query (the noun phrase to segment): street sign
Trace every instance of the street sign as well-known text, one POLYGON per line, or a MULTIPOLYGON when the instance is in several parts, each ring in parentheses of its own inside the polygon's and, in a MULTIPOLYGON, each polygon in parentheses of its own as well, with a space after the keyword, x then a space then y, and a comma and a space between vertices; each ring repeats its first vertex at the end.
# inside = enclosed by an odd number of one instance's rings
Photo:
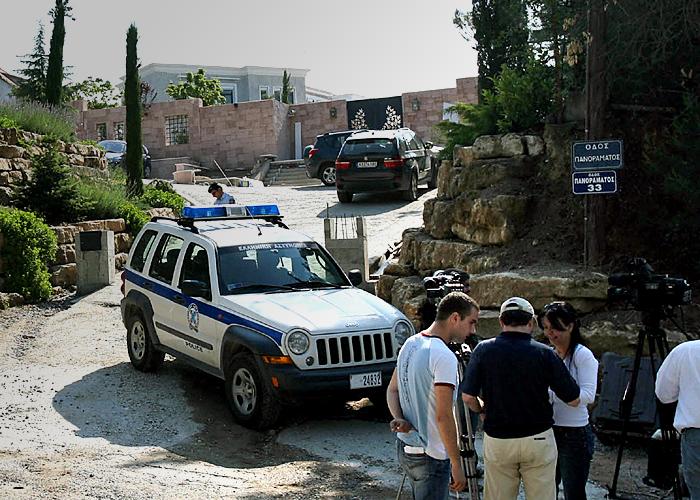
POLYGON ((572 169, 576 171, 604 170, 609 169, 618 169, 623 167, 623 142, 620 140, 602 140, 600 141, 594 141, 576 142, 572 144, 572 169))
POLYGON ((572 173, 572 185, 573 193, 578 195, 599 194, 609 194, 617 192, 617 173, 613 170, 608 171, 578 172, 572 173))

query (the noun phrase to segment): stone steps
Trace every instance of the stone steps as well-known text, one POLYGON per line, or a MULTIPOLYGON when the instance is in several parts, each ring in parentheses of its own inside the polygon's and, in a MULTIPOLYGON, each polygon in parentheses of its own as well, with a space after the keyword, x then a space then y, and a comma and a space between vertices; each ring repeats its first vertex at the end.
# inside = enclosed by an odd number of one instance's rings
POLYGON ((304 167, 289 167, 271 168, 265 179, 265 185, 272 186, 308 186, 322 184, 318 179, 311 179, 307 177, 305 169, 304 167))

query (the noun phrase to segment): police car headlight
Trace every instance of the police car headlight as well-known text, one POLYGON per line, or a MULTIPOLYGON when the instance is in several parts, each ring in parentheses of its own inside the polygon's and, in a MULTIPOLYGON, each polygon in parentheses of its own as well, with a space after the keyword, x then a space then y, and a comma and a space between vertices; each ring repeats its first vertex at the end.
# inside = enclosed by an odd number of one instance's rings
POLYGON ((400 321, 395 324, 394 330, 394 334, 399 345, 402 345, 414 332, 413 328, 408 322, 404 321, 400 321))
POLYGON ((292 331, 287 337, 287 347, 293 354, 298 355, 304 354, 309 348, 310 343, 309 338, 307 334, 301 331, 292 331))

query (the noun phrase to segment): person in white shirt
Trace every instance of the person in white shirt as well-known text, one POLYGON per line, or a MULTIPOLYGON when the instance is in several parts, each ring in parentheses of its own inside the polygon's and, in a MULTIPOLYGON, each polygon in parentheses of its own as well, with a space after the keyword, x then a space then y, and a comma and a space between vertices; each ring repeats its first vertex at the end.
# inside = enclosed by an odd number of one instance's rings
POLYGON ((584 344, 576 311, 571 304, 564 302, 554 302, 545 306, 537 321, 557 353, 563 361, 569 372, 580 388, 579 404, 573 407, 560 400, 550 389, 554 415, 554 431, 558 452, 556 475, 557 489, 562 482, 565 500, 586 499, 585 489, 594 449, 594 437, 589 421, 588 405, 594 402, 596 393, 598 369, 598 363, 593 354, 584 344))
POLYGON ((224 192, 222 186, 217 183, 211 183, 207 191, 215 198, 214 205, 231 204, 235 204, 235 200, 233 196, 229 194, 224 192))
POLYGON ((673 425, 681 434, 681 455, 683 475, 689 490, 691 500, 700 500, 700 339, 683 343, 672 349, 658 370, 655 388, 656 397, 664 404, 678 402, 675 413, 673 425))
POLYGON ((453 407, 459 385, 458 364, 456 356, 447 346, 448 342, 464 342, 468 336, 474 334, 480 309, 475 301, 462 292, 451 292, 442 299, 438 305, 435 321, 425 330, 409 338, 402 346, 397 359, 397 364, 387 390, 387 404, 394 419, 390 423, 391 432, 397 432, 397 445, 399 462, 410 482, 415 500, 448 500, 449 490, 462 491, 466 485, 466 477, 461 465, 453 407))

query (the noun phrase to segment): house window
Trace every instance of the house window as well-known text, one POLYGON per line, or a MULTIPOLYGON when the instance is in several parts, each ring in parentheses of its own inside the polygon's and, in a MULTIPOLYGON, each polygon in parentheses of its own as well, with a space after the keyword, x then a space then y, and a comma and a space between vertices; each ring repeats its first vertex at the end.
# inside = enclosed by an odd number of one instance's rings
POLYGON ((295 94, 295 88, 290 88, 289 92, 288 103, 289 104, 294 104, 296 103, 295 94))
POLYGON ((259 89, 260 96, 260 100, 265 100, 270 98, 270 91, 269 86, 260 86, 259 89))
POLYGON ((97 140, 98 142, 107 139, 107 127, 106 123, 97 123, 96 126, 96 130, 97 140))
POLYGON ((113 126, 114 134, 114 139, 117 140, 124 140, 124 122, 114 122, 113 126))
POLYGON ((281 102, 281 99, 282 87, 273 87, 273 94, 275 99, 281 102))
POLYGON ((237 85, 233 84, 233 86, 228 86, 223 88, 223 94, 227 104, 236 103, 238 102, 237 89, 237 85))
POLYGON ((189 142, 188 127, 188 115, 175 115, 173 116, 169 116, 165 118, 165 132, 166 146, 177 144, 186 144, 189 142))

